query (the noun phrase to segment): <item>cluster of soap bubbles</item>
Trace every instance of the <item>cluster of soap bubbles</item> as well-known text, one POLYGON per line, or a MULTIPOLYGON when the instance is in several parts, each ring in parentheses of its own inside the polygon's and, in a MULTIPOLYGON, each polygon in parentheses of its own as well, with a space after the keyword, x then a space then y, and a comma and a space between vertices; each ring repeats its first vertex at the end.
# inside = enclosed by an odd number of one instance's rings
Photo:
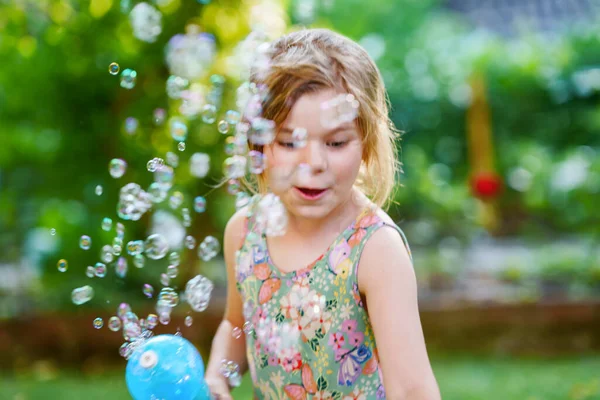
POLYGON ((300 340, 300 333, 296 326, 288 323, 278 323, 268 318, 264 320, 259 320, 255 329, 257 340, 264 349, 269 353, 279 358, 284 358, 285 354, 294 353, 298 351, 297 347, 300 340))
POLYGON ((240 371, 239 365, 234 362, 223 359, 220 368, 220 372, 224 377, 228 379, 228 382, 231 387, 237 387, 241 385, 242 377, 240 371))
POLYGON ((142 1, 134 6, 129 15, 130 21, 134 36, 138 39, 142 41, 151 43, 156 41, 156 40, 162 31, 162 15, 159 11, 149 4, 142 1))
POLYGON ((172 37, 169 41, 166 48, 166 62, 170 70, 171 74, 190 80, 200 78, 212 64, 216 53, 215 39, 212 35, 198 31, 198 27, 190 24, 187 34, 178 34, 172 37))
POLYGON ((121 219, 137 221, 152 207, 152 203, 151 196, 146 192, 136 183, 129 183, 121 188, 117 208, 117 213, 121 219))

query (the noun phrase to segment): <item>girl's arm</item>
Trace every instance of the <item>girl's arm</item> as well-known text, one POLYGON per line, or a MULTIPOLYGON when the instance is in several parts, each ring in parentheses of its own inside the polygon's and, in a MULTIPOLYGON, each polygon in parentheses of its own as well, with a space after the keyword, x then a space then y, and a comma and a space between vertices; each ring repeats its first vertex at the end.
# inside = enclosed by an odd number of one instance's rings
POLYGON ((225 229, 223 248, 224 256, 227 272, 227 297, 224 317, 213 339, 210 356, 205 375, 205 379, 212 393, 222 399, 231 399, 227 380, 220 372, 221 363, 223 359, 233 361, 239 365, 241 375, 247 370, 246 347, 244 336, 238 339, 232 336, 232 332, 235 327, 242 328, 244 323, 242 299, 240 294, 236 287, 235 264, 235 253, 241 246, 243 242, 244 229, 246 221, 246 207, 235 213, 229 221, 225 229))
POLYGON ((359 286, 366 299, 369 316, 375 336, 384 382, 386 398, 392 400, 441 400, 439 389, 431 367, 426 348, 418 310, 416 279, 411 261, 400 235, 392 228, 383 227, 374 233, 365 245, 361 258, 358 273, 359 286))

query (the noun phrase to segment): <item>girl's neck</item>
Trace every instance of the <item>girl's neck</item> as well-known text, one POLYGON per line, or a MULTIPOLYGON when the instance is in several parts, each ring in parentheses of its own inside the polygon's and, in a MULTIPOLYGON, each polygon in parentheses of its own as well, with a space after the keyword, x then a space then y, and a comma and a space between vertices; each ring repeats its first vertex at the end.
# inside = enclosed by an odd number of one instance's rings
POLYGON ((369 199, 357 189, 353 189, 352 194, 345 200, 337 206, 325 217, 317 219, 298 217, 290 213, 288 215, 287 236, 294 237, 307 237, 314 236, 317 232, 321 233, 338 232, 346 228, 358 215, 366 206, 371 204, 369 199))

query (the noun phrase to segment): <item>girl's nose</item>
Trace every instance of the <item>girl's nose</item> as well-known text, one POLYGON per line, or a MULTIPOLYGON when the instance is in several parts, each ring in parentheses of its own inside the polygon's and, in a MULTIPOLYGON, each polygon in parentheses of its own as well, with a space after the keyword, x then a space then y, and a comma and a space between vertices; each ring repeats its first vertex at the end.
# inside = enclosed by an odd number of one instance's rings
POLYGON ((321 173, 327 169, 327 158, 326 149, 319 143, 308 141, 304 149, 304 162, 310 166, 313 174, 321 173))

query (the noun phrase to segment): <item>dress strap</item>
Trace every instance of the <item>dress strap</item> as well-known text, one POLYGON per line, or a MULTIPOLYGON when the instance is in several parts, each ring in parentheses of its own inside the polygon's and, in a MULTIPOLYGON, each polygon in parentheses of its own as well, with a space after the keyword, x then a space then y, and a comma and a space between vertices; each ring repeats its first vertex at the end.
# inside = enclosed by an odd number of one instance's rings
POLYGON ((363 218, 355 228, 355 232, 354 234, 359 241, 355 243, 356 250, 355 250, 353 259, 354 265, 354 282, 358 285, 358 267, 359 269, 361 255, 368 240, 376 231, 385 226, 391 227, 398 232, 408 253, 411 262, 413 261, 412 254, 406 236, 400 227, 394 223, 385 222, 380 216, 376 215, 376 212, 373 213, 363 218))

